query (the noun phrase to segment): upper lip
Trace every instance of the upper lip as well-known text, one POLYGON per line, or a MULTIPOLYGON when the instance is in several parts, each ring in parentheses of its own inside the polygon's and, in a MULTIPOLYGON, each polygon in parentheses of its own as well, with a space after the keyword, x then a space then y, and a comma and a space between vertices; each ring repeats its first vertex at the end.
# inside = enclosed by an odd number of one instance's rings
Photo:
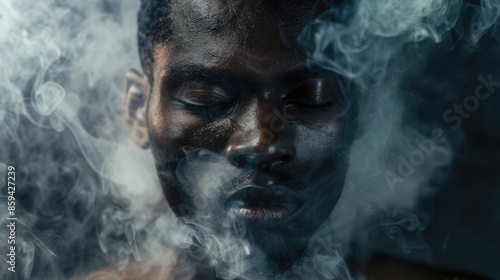
POLYGON ((238 207, 256 207, 260 206, 283 205, 292 205, 303 204, 304 200, 294 191, 288 187, 280 186, 267 186, 263 187, 254 185, 247 185, 228 193, 226 203, 226 207, 233 207, 236 203, 238 207))

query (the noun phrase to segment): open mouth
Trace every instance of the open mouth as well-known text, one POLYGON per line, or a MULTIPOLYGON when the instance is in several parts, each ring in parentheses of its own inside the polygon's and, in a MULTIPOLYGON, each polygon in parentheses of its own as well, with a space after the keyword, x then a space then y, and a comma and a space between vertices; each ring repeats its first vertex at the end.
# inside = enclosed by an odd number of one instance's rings
POLYGON ((261 187, 250 185, 239 189, 237 191, 230 193, 225 205, 226 208, 233 217, 243 220, 255 226, 274 226, 282 224, 292 220, 301 209, 305 202, 295 192, 288 188, 283 186, 261 187))

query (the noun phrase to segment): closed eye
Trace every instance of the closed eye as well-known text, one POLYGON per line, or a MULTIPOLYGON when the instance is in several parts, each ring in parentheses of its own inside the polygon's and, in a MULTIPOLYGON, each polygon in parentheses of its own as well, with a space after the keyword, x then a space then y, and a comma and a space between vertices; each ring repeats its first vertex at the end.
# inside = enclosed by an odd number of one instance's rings
POLYGON ((234 107, 234 104, 231 102, 222 103, 213 105, 194 105, 194 104, 178 100, 183 108, 183 109, 194 115, 211 120, 219 118, 226 115, 230 113, 234 107))
POLYGON ((223 104, 230 103, 230 99, 228 97, 212 92, 183 92, 179 97, 175 98, 177 101, 194 106, 214 106, 223 104))
POLYGON ((334 105, 334 93, 329 82, 322 78, 312 78, 305 81, 301 82, 292 89, 285 98, 286 107, 290 109, 299 109, 305 111, 323 111, 331 109, 334 105))
POLYGON ((306 111, 320 111, 327 110, 331 109, 334 105, 335 104, 331 101, 319 103, 306 100, 290 100, 286 102, 286 107, 291 109, 295 108, 300 109, 306 111))
POLYGON ((173 99, 179 103, 184 110, 191 114, 208 119, 215 119, 225 115, 233 109, 234 102, 222 89, 202 83, 192 82, 182 86, 173 99))

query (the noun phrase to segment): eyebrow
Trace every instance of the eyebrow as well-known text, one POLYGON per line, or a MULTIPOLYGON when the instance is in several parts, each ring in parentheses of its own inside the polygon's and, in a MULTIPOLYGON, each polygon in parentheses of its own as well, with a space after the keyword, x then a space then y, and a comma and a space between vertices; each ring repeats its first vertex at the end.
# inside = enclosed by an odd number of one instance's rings
POLYGON ((313 78, 319 78, 323 77, 327 75, 326 71, 322 69, 317 67, 312 67, 303 66, 296 68, 286 72, 282 74, 278 77, 279 80, 287 82, 298 82, 313 78))
POLYGON ((200 81, 209 83, 214 84, 237 84, 244 83, 244 78, 233 71, 228 69, 220 68, 212 68, 199 65, 185 65, 187 66, 175 67, 170 69, 168 74, 162 77, 162 84, 167 87, 171 88, 179 85, 187 81, 200 81))
MULTIPOLYGON (((187 81, 199 81, 222 86, 223 87, 246 87, 255 86, 255 83, 244 78, 243 75, 237 73, 236 71, 224 68, 214 68, 201 65, 185 65, 183 66, 171 68, 168 73, 161 78, 163 90, 167 88, 171 89, 176 87, 187 81)), ((304 81, 313 78, 321 78, 327 76, 326 71, 318 67, 314 67, 300 66, 270 78, 270 81, 290 83, 304 81)))

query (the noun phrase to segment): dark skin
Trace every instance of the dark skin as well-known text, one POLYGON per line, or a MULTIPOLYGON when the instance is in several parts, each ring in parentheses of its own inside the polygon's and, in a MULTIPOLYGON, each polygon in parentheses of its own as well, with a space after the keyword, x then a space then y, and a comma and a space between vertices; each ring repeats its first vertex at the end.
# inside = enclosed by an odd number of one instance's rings
MULTIPOLYGON (((207 148, 225 158, 226 163, 253 175, 252 183, 265 189, 279 183, 293 189, 307 200, 303 212, 286 224, 277 226, 251 226, 247 238, 264 251, 270 262, 282 271, 286 271, 301 255, 311 236, 334 208, 343 185, 348 162, 341 156, 348 153, 355 131, 355 102, 351 101, 352 113, 347 115, 339 113, 347 106, 343 95, 354 96, 352 92, 339 90, 337 76, 308 67, 308 54, 297 44, 295 39, 306 23, 322 10, 305 1, 295 6, 290 0, 285 9, 272 1, 205 1, 196 2, 176 0, 172 5, 173 35, 170 41, 155 45, 151 78, 132 70, 127 73, 127 92, 125 117, 130 129, 130 137, 139 147, 151 148, 159 174, 169 170, 168 158, 181 147, 207 148), (274 108, 289 118, 277 118, 274 108)), ((370 279, 402 279, 409 276, 418 279, 483 279, 472 276, 442 271, 432 268, 375 256, 368 261, 365 271, 370 279)), ((164 176, 159 175, 165 195, 172 209, 180 216, 196 215, 203 209, 198 209, 190 196, 164 176)), ((195 279, 209 279, 209 270, 198 264, 195 279)), ((143 279, 170 278, 152 270, 151 276, 141 275, 143 279)))
POLYGON ((304 200, 301 212, 288 222, 274 225, 250 224, 246 238, 263 251, 273 269, 285 271, 302 255, 310 238, 334 208, 343 186, 347 167, 347 155, 356 129, 353 119, 356 106, 352 100, 348 101, 345 96, 354 94, 342 90, 343 80, 334 74, 309 66, 308 55, 295 40, 302 28, 322 10, 310 3, 290 4, 282 7, 272 1, 205 1, 179 1, 172 2, 173 35, 169 41, 153 46, 152 77, 146 77, 133 70, 127 73, 128 84, 126 119, 130 127, 131 137, 140 147, 151 147, 164 193, 171 207, 178 216, 191 216, 203 211, 193 202, 193 198, 164 174, 173 172, 169 159, 180 147, 189 147, 207 149, 225 158, 226 164, 236 167, 251 175, 251 184, 262 189, 280 185, 292 190, 304 200), (346 114, 347 103, 353 110, 346 114))

